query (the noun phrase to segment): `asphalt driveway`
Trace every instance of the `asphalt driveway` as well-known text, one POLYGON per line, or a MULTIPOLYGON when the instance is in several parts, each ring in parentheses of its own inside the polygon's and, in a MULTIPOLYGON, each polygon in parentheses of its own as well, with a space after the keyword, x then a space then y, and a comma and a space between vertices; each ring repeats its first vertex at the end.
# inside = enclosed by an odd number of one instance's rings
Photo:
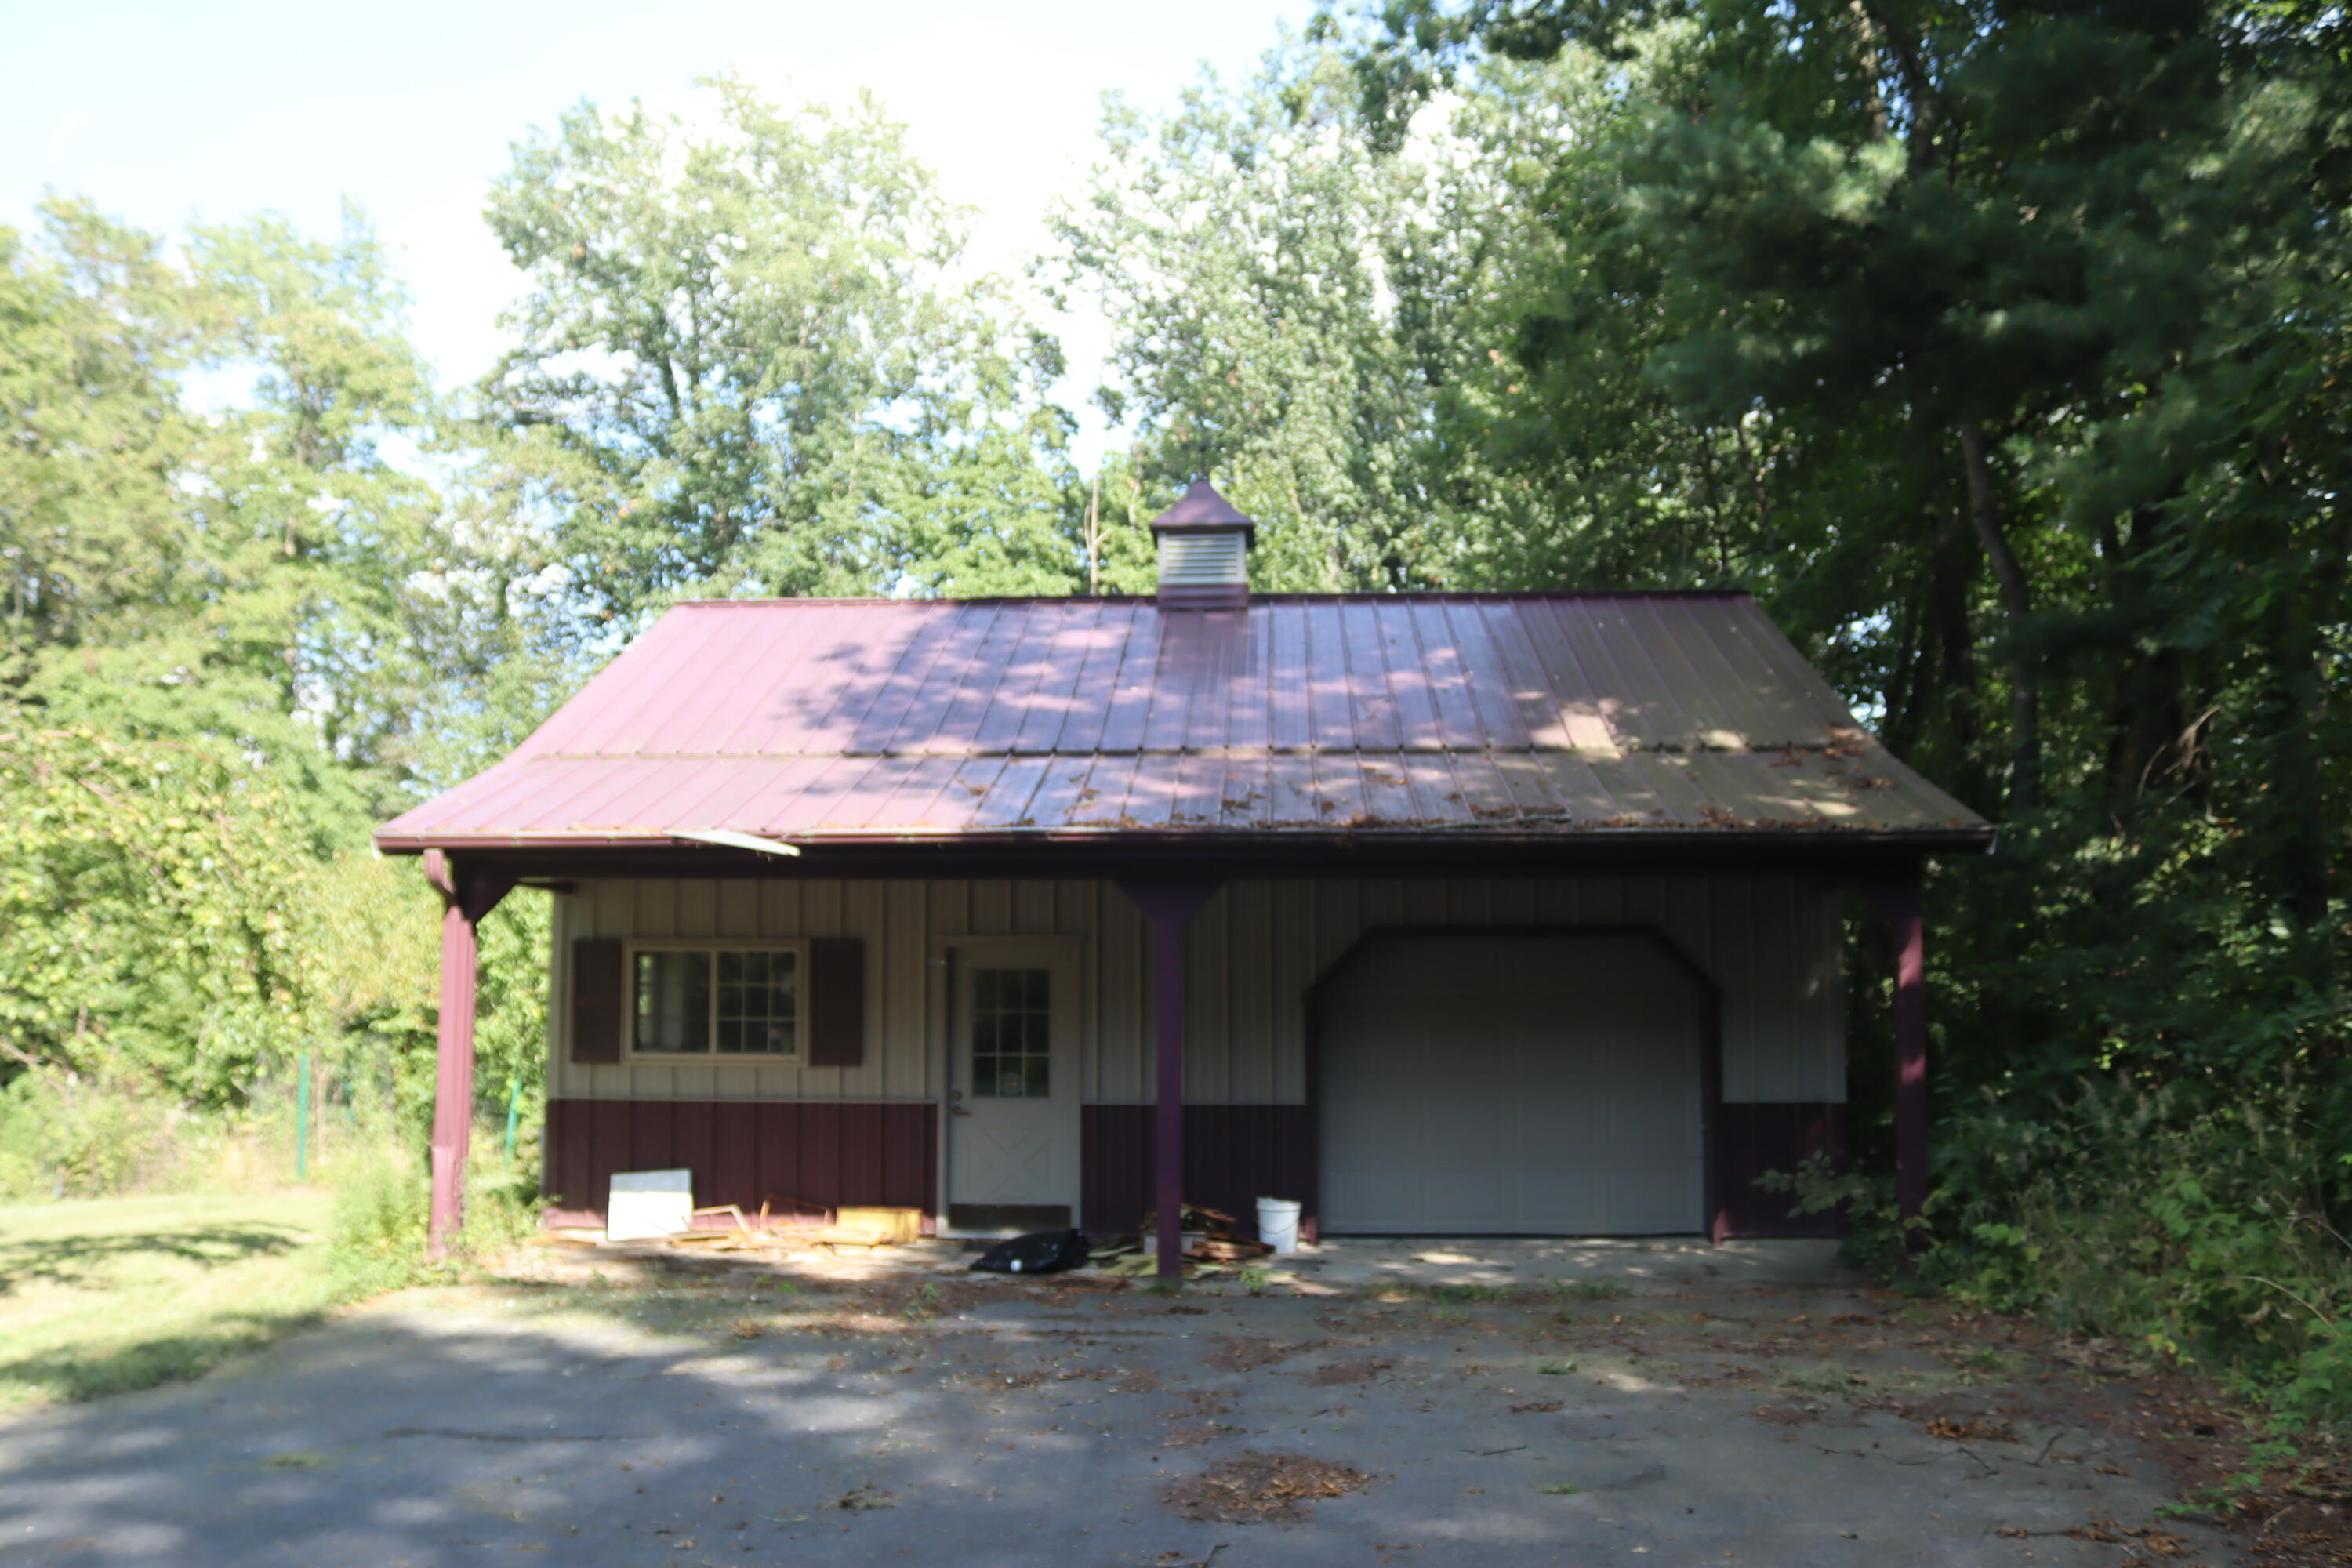
POLYGON ((1186 1298, 910 1277, 846 1287, 730 1272, 618 1272, 575 1265, 534 1279, 396 1297, 197 1383, 0 1424, 0 1562, 11 1564, 389 1564, 1153 1563, 2013 1564, 2238 1562, 2218 1536, 2162 1518, 2163 1475, 2102 1418, 2106 1385, 2001 1343, 1967 1344, 1889 1300, 1836 1289, 1666 1289, 1617 1298, 1609 1281, 1186 1298))

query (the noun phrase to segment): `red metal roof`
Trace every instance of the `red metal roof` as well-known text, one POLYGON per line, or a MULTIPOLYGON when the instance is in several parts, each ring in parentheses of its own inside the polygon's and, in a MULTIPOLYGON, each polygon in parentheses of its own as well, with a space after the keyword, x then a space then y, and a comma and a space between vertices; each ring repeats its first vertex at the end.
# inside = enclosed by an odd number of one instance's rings
POLYGON ((505 761, 381 828, 383 849, 661 843, 682 832, 729 830, 793 841, 913 841, 1157 835, 1406 837, 1685 831, 1978 836, 1988 825, 1885 751, 1747 596, 1739 595, 1432 595, 1255 597, 1244 609, 1163 611, 1148 599, 710 602, 674 607, 505 761))

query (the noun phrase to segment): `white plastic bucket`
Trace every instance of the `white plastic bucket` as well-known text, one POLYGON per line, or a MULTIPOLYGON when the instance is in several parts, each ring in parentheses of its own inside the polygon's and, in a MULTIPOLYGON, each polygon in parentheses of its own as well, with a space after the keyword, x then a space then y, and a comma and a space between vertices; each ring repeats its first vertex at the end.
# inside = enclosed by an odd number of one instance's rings
POLYGON ((1261 1196, 1256 1201, 1259 1239, 1269 1246, 1276 1255, 1290 1255, 1297 1252, 1301 1204, 1297 1201, 1261 1196))

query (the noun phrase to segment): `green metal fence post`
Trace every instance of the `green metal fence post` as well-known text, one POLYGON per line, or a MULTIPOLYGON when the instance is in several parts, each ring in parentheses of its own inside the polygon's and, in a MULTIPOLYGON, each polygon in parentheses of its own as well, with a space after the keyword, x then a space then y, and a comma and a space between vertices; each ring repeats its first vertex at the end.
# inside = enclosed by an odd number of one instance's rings
POLYGON ((504 1148, 506 1156, 511 1160, 515 1151, 518 1130, 520 1099, 521 1085, 519 1074, 510 1079, 510 1086, 505 1131, 504 1148))
POLYGON ((295 1164, 295 1179, 298 1184, 305 1183, 307 1179, 308 1135, 311 1078, 311 1055, 306 1051, 299 1058, 295 1164))

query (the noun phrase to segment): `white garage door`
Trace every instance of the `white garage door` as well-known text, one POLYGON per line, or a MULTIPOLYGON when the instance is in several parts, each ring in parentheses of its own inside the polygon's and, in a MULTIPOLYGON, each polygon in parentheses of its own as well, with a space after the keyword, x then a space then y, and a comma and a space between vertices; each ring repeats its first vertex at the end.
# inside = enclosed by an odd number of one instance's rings
POLYGON ((1696 1232, 1703 1227, 1700 1052, 1705 1005, 1695 984, 1654 944, 1638 938, 1451 938, 1395 940, 1360 952, 1326 995, 1321 1008, 1322 1229, 1330 1234, 1646 1235, 1696 1232))

